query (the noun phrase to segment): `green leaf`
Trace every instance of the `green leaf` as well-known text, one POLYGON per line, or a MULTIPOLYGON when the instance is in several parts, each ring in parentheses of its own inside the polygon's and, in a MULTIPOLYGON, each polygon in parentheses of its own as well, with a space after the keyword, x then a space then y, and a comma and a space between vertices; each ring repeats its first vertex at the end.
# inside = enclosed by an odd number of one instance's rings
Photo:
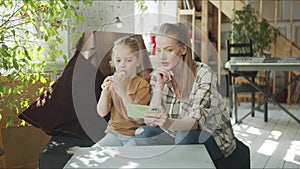
POLYGON ((3 44, 2 45, 2 49, 7 52, 9 48, 8 47, 7 45, 3 44))
POLYGON ((42 46, 40 46, 37 48, 37 52, 41 52, 43 50, 42 46))
POLYGON ((54 67, 52 67, 51 69, 56 75, 57 73, 57 69, 54 67))
POLYGON ((13 62, 13 67, 17 70, 19 70, 19 66, 18 62, 14 57, 13 62))
POLYGON ((46 84, 47 81, 46 78, 45 79, 42 75, 40 78, 40 82, 43 84, 46 84))
POLYGON ((66 12, 65 16, 66 18, 70 18, 71 14, 70 10, 66 10, 68 11, 64 11, 66 12))
POLYGON ((19 114, 19 109, 16 105, 15 109, 15 113, 18 114, 19 114))
POLYGON ((78 0, 73 0, 73 3, 76 5, 78 2, 78 0))
POLYGON ((6 18, 4 17, 8 17, 12 14, 4 14, 3 17, 6 18))
POLYGON ((69 6, 68 5, 65 0, 61 0, 60 2, 65 6, 69 6))
POLYGON ((61 37, 57 36, 56 35, 56 39, 60 44, 63 43, 63 39, 61 37))
POLYGON ((47 42, 49 39, 48 35, 45 35, 44 38, 45 41, 47 42))
POLYGON ((15 35, 15 30, 13 29, 11 29, 11 31, 13 35, 14 37, 15 35))
POLYGON ((0 48, 0 53, 2 56, 3 57, 7 57, 7 52, 4 51, 3 48, 0 48))
POLYGON ((65 55, 63 55, 64 63, 67 63, 68 61, 68 57, 65 55))
POLYGON ((14 119, 13 120, 11 116, 8 116, 6 120, 6 128, 7 128, 14 125, 15 122, 14 119))
POLYGON ((45 27, 44 26, 40 26, 39 29, 40 31, 44 33, 47 32, 45 27))
POLYGON ((1 40, 3 42, 5 37, 3 36, 5 35, 1 34, 0 38, 0 42, 1 40))
POLYGON ((26 124, 25 120, 22 119, 20 123, 20 126, 25 126, 26 124))
POLYGON ((24 47, 23 48, 25 55, 25 57, 29 60, 31 60, 31 58, 28 53, 27 49, 24 47))
MULTIPOLYGON (((92 6, 92 1, 90 0, 83 0, 84 4, 88 6, 92 6)), ((77 1, 78 0, 76 0, 76 1, 77 1)), ((75 3, 75 5, 76 5, 76 4, 75 3)))
POLYGON ((2 65, 5 70, 8 70, 8 63, 6 59, 4 57, 2 60, 2 65))
POLYGON ((39 94, 41 94, 44 90, 44 88, 40 88, 39 90, 39 94))

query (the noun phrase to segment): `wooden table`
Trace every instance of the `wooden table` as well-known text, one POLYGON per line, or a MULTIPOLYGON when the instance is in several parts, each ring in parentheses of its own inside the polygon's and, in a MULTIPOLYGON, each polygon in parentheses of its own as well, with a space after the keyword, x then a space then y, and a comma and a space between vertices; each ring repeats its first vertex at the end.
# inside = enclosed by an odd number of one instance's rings
POLYGON ((64 168, 215 168, 215 167, 204 145, 200 144, 196 144, 192 145, 176 145, 146 146, 124 147, 109 147, 91 148, 93 147, 85 148, 80 148, 72 157, 65 166, 64 168))

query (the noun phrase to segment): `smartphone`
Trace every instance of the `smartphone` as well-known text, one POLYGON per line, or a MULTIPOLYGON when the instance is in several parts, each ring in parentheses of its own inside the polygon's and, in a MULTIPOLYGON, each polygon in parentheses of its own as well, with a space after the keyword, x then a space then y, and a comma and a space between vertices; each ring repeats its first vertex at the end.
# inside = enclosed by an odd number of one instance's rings
POLYGON ((146 105, 133 104, 129 104, 127 107, 127 113, 128 117, 135 118, 135 119, 142 118, 143 118, 145 113, 159 113, 159 109, 158 108, 154 108, 150 106, 146 105))

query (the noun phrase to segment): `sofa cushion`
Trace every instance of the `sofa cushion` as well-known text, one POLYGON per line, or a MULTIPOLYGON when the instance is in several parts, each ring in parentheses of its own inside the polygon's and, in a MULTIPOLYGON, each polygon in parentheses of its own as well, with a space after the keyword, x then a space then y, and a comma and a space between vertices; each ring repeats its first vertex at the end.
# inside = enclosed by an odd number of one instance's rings
MULTIPOLYGON (((87 96, 86 100, 94 100, 94 104, 90 104, 90 106, 96 106, 96 101, 99 98, 101 90, 100 86, 104 80, 105 76, 88 61, 77 51, 71 59, 68 64, 65 68, 62 74, 56 82, 51 86, 51 89, 46 98, 43 93, 38 100, 33 103, 24 111, 18 117, 22 119, 31 124, 44 130, 47 134, 52 135, 59 135, 76 136, 82 138, 89 138, 79 121, 78 116, 82 117, 81 122, 88 121, 91 123, 95 124, 95 128, 98 126, 100 130, 100 126, 101 118, 97 115, 96 108, 92 111, 88 109, 87 110, 85 115, 79 115, 80 112, 75 110, 74 101, 74 94, 79 95, 72 90, 81 88, 85 92, 87 92, 93 96, 94 94, 94 98, 87 96), (91 83, 94 83, 94 93, 89 92, 83 86, 90 86, 91 83), (76 66, 80 67, 82 71, 76 71, 76 74, 73 74, 76 66), (77 84, 73 84, 76 79, 81 79, 77 84), (92 74, 95 74, 95 78, 92 78, 92 74)), ((77 106, 87 107, 86 102, 84 102, 77 106)))

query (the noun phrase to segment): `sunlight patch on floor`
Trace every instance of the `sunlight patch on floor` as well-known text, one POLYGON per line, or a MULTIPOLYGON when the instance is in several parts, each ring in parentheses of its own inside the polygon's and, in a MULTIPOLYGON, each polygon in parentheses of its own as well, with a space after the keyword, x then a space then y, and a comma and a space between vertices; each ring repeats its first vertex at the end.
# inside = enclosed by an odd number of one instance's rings
POLYGON ((245 144, 249 146, 251 145, 253 141, 248 138, 251 136, 244 131, 247 131, 249 127, 248 125, 236 125, 234 128, 234 133, 240 141, 244 142, 245 144))
POLYGON ((249 134, 243 133, 239 134, 244 137, 249 137, 249 134))
POLYGON ((270 136, 269 134, 268 138, 278 140, 279 138, 282 134, 282 132, 278 131, 271 131, 270 136))
POLYGON ((277 148, 279 144, 278 142, 271 140, 265 140, 264 142, 258 150, 257 152, 268 156, 271 156, 277 148))
POLYGON ((290 147, 287 151, 286 155, 284 156, 284 160, 300 165, 300 158, 299 160, 300 154, 300 141, 297 140, 295 141, 296 140, 292 141, 290 147))
POLYGON ((262 134, 260 129, 253 127, 249 127, 246 132, 252 134, 257 135, 261 135, 262 134))

